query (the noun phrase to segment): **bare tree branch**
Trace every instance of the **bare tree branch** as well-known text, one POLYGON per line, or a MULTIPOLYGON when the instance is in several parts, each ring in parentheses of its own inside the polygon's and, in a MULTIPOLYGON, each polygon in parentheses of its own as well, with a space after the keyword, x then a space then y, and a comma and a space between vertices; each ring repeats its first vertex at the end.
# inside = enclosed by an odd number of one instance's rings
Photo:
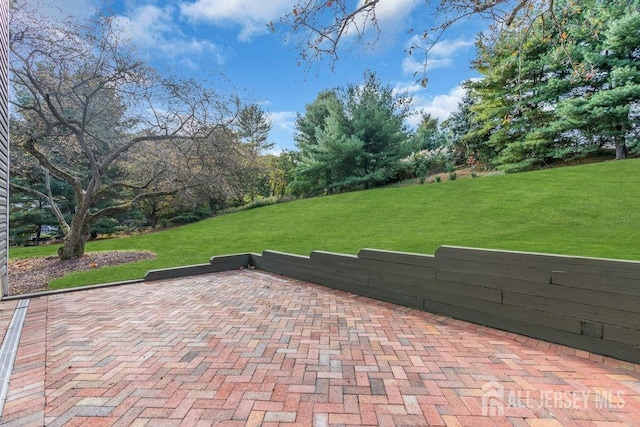
POLYGON ((49 170, 43 168, 44 173, 45 177, 45 187, 47 191, 47 199, 52 210, 58 222, 61 227, 64 234, 67 235, 69 232, 69 225, 65 219, 58 205, 54 199, 51 189, 51 184, 49 170))
POLYGON ((15 190, 13 191, 25 193, 33 196, 44 201, 48 201, 48 195, 32 188, 31 187, 23 186, 12 181, 10 183, 10 189, 15 190))
POLYGON ((176 194, 181 189, 177 189, 169 191, 158 191, 140 194, 128 201, 119 205, 108 207, 92 213, 87 216, 88 223, 93 223, 101 218, 124 212, 126 211, 140 201, 145 199, 157 197, 167 196, 176 194))
POLYGON ((76 193, 76 197, 81 197, 83 193, 81 182, 68 172, 54 165, 44 153, 37 149, 36 145, 36 140, 33 138, 28 138, 25 143, 25 149, 38 160, 42 167, 50 171, 54 176, 70 184, 76 193))
POLYGON ((171 196, 189 186, 200 185, 201 159, 197 156, 198 146, 219 131, 227 128, 237 115, 238 96, 220 94, 198 82, 162 75, 136 58, 134 51, 119 32, 113 17, 102 16, 90 23, 67 21, 64 25, 44 19, 27 4, 11 11, 10 66, 13 105, 22 143, 16 147, 24 150, 45 169, 45 179, 49 194, 45 194, 58 218, 49 174, 67 183, 73 188, 75 209, 61 254, 62 259, 81 256, 92 224, 98 219, 127 209, 145 198, 171 196), (158 165, 149 165, 148 155, 156 152, 158 165))
MULTIPOLYGON (((332 68, 339 57, 340 48, 348 41, 357 46, 375 44, 380 34, 379 19, 376 12, 380 7, 380 0, 368 0, 360 1, 355 4, 346 0, 325 1, 321 0, 298 0, 290 13, 280 19, 281 24, 287 26, 297 38, 297 47, 301 61, 310 65, 323 59, 328 55, 332 68), (372 31, 376 37, 371 41, 372 31)), ((428 54, 447 30, 469 17, 478 16, 495 26, 509 27, 517 20, 536 20, 536 15, 528 16, 531 10, 543 10, 554 15, 554 0, 421 0, 422 5, 417 7, 427 10, 435 6, 437 13, 432 21, 425 23, 425 28, 419 29, 424 43, 409 47, 409 53, 416 49, 428 54)))

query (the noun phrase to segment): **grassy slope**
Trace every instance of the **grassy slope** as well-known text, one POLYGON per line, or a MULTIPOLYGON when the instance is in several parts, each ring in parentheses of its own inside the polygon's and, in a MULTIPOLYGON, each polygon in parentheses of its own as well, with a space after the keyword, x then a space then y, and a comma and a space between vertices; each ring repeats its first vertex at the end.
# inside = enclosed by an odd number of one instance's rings
MULTIPOLYGON (((54 282, 53 287, 65 287, 135 278, 140 278, 149 269, 206 262, 213 255, 270 249, 302 254, 317 250, 353 253, 364 247, 432 254, 439 245, 453 245, 640 260, 640 160, 627 160, 517 174, 462 180, 429 185, 379 189, 297 201, 221 216, 176 229, 134 237, 90 242, 87 251, 126 249, 142 249, 157 252, 157 259, 133 264, 74 274, 54 282)), ((55 253, 55 247, 11 248, 11 258, 55 253)))

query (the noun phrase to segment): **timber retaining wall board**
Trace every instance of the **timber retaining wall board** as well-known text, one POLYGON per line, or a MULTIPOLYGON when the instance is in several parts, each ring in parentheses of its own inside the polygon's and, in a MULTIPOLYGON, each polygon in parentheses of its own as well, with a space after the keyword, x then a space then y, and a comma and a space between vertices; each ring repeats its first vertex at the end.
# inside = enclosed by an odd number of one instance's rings
POLYGON ((144 277, 144 281, 149 281, 164 280, 182 277, 184 276, 206 274, 231 270, 235 270, 241 268, 246 268, 251 263, 252 254, 233 254, 231 255, 217 256, 211 257, 209 264, 203 264, 170 268, 154 270, 148 271, 144 277))
POLYGON ((236 255, 231 263, 222 263, 220 267, 243 261, 259 269, 349 292, 427 311, 438 313, 640 364, 640 262, 588 258, 442 246, 433 256, 371 249, 362 249, 357 256, 318 251, 305 256, 269 251, 258 254, 236 255))

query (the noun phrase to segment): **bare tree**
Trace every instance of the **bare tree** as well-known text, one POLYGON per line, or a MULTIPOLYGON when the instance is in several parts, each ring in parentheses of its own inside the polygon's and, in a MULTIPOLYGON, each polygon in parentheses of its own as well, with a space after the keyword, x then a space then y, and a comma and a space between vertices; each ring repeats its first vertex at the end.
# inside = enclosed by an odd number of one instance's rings
POLYGON ((236 114, 238 103, 235 95, 221 95, 195 81, 163 76, 137 58, 131 46, 124 40, 113 17, 103 16, 86 23, 45 21, 33 11, 21 7, 10 12, 10 81, 13 91, 11 102, 14 115, 16 145, 35 158, 48 174, 67 183, 73 188, 75 211, 69 221, 60 213, 53 195, 40 192, 39 197, 45 198, 51 206, 65 235, 64 246, 59 249, 60 259, 72 259, 82 256, 92 223, 103 217, 124 211, 140 200, 175 193, 179 189, 198 184, 190 172, 198 168, 190 166, 201 160, 196 154, 200 143, 207 141, 216 130, 229 126, 236 114), (133 147, 143 147, 156 156, 165 151, 173 156, 181 156, 179 172, 167 161, 163 167, 155 167, 144 175, 130 166, 133 147))
MULTIPOLYGON (((338 58, 339 48, 347 43, 353 48, 375 44, 381 31, 377 14, 382 0, 359 0, 355 5, 353 1, 343 0, 298 0, 289 13, 281 18, 281 23, 290 27, 297 38, 297 45, 302 62, 311 64, 328 57, 332 64, 338 58)), ((417 0, 425 10, 433 8, 437 10, 432 22, 425 24, 424 28, 411 29, 416 33, 421 35, 420 40, 408 48, 408 53, 413 55, 422 52, 428 60, 428 53, 445 31, 458 22, 472 16, 479 16, 489 20, 496 27, 509 27, 514 21, 523 22, 531 22, 543 16, 548 16, 555 21, 555 0, 417 0)), ((427 77, 423 75, 423 85, 427 77)))

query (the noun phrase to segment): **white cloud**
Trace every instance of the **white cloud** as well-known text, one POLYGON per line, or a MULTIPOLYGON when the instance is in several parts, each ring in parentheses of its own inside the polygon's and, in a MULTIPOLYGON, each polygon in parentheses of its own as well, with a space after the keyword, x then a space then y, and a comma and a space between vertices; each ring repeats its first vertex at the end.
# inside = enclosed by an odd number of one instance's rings
MULTIPOLYGON (((183 2, 180 7, 181 14, 195 21, 205 21, 220 25, 236 24, 240 26, 241 30, 238 36, 240 40, 246 41, 259 34, 263 34, 268 32, 267 24, 274 21, 291 12, 294 4, 291 0, 197 0, 183 2)), ((411 12, 415 6, 415 0, 381 0, 375 10, 379 26, 383 30, 397 28, 411 12)), ((355 23, 348 28, 344 35, 354 34, 365 25, 364 16, 356 17, 355 23)), ((365 0, 360 0, 358 6, 362 5, 365 0)))
POLYGON ((295 123, 297 115, 296 111, 283 111, 279 112, 272 112, 267 114, 272 124, 273 128, 293 133, 295 129, 295 123))
POLYGON ((408 93, 412 96, 423 89, 420 85, 414 82, 401 82, 403 83, 398 83, 393 89, 394 94, 404 93, 408 93))
POLYGON ((407 90, 413 94, 412 107, 413 113, 407 121, 411 126, 415 126, 419 125, 423 113, 428 113, 434 118, 438 119, 440 123, 448 118, 454 112, 458 110, 458 105, 466 93, 466 89, 461 84, 451 89, 448 93, 431 96, 427 96, 419 93, 425 91, 422 87, 411 84, 406 85, 398 85, 396 90, 407 90))
MULTIPOLYGON (((395 28, 409 15, 410 15, 416 4, 415 0, 381 0, 375 9, 376 15, 380 28, 384 31, 384 29, 395 28)), ((360 0, 359 5, 360 7, 366 0, 360 0)))
POLYGON ((456 54, 460 50, 474 45, 474 40, 457 39, 455 40, 444 40, 433 45, 430 50, 430 54, 439 57, 449 57, 456 54))
POLYGON ((405 58, 402 63, 402 69, 407 74, 414 74, 435 69, 448 67, 453 64, 453 58, 461 51, 469 47, 474 45, 474 41, 467 39, 445 40, 435 43, 429 50, 426 60, 420 60, 416 59, 415 55, 422 50, 428 47, 427 42, 423 40, 420 36, 414 36, 407 42, 407 49, 413 50, 414 54, 405 58))
POLYGON ((268 155, 279 156, 284 152, 284 149, 277 145, 275 145, 270 149, 265 151, 264 154, 268 155))
POLYGON ((219 25, 223 25, 231 23, 240 25, 242 29, 238 37, 241 40, 247 40, 255 35, 267 32, 267 23, 276 20, 290 11, 293 3, 289 0, 263 0, 259 1, 251 0, 197 0, 193 2, 186 2, 181 4, 180 11, 182 15, 196 21, 208 21, 219 25))
MULTIPOLYGON (((402 19, 411 13, 416 4, 416 0, 380 0, 380 1, 376 9, 378 19, 385 21, 402 19)), ((367 0, 361 0, 359 5, 363 5, 367 0)))
MULTIPOLYGON (((404 28, 404 22, 407 16, 411 14, 416 4, 416 0, 380 0, 375 9, 375 15, 378 27, 383 35, 389 32, 396 32, 400 29, 404 28)), ((365 14, 360 14, 354 18, 354 22, 349 25, 344 32, 343 37, 362 35, 365 29, 372 28, 370 20, 373 16, 365 14)), ((358 7, 361 7, 367 0, 359 0, 358 7)), ((384 40, 384 35, 381 40, 377 40, 376 44, 384 40)))
POLYGON ((272 124, 272 128, 269 137, 269 141, 274 141, 276 145, 269 151, 269 154, 279 155, 286 149, 290 150, 295 148, 294 136, 295 132, 295 121, 298 114, 294 111, 282 111, 278 112, 271 112, 267 114, 272 124))
POLYGON ((413 75, 427 71, 440 68, 445 68, 451 65, 453 62, 452 58, 433 58, 429 59, 426 63, 423 60, 422 62, 417 60, 413 57, 408 57, 403 60, 402 65, 402 69, 405 74, 409 74, 413 75))
POLYGON ((214 58, 215 62, 222 63, 223 57, 218 47, 212 42, 187 37, 180 28, 175 18, 175 7, 167 6, 161 8, 153 5, 142 5, 131 10, 125 15, 119 15, 117 18, 124 37, 128 38, 139 49, 143 51, 152 51, 156 54, 160 53, 165 57, 174 58, 180 56, 192 54, 196 55, 207 54, 214 58))

